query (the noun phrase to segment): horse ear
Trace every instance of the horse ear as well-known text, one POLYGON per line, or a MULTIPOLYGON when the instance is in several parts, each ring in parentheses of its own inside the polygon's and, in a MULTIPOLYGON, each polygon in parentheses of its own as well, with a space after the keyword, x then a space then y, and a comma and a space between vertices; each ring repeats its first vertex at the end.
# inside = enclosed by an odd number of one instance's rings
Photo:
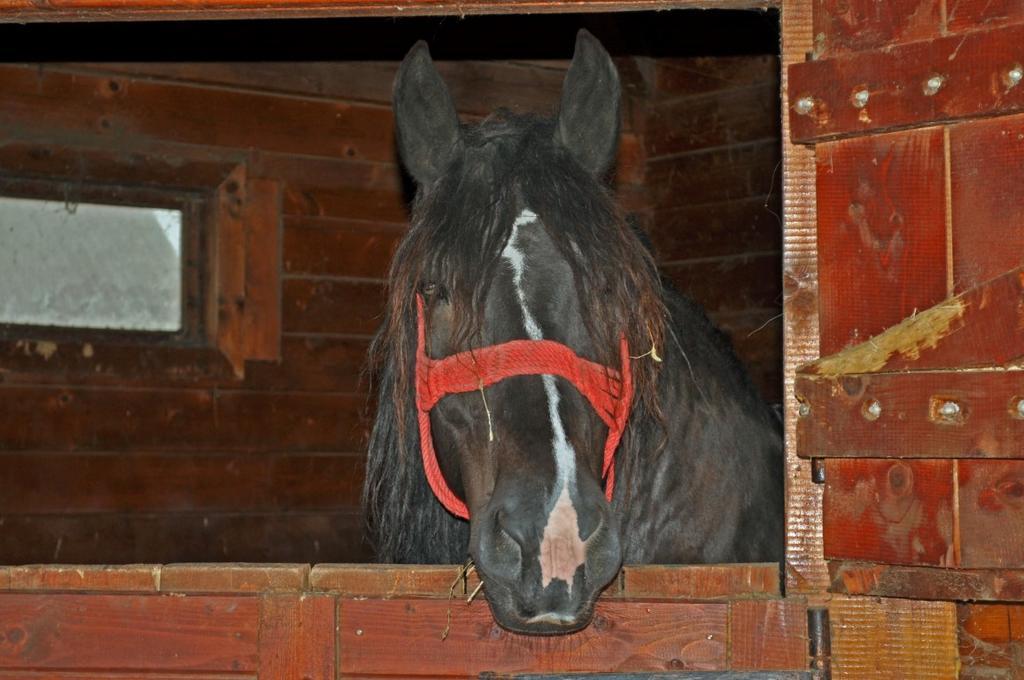
POLYGON ((564 82, 555 135, 557 141, 564 145, 582 166, 595 175, 600 175, 609 168, 616 154, 619 130, 621 89, 617 71, 607 52, 598 40, 584 28, 577 33, 574 56, 564 82))
POLYGON ((459 138, 459 121, 450 95, 432 60, 426 43, 421 40, 412 47, 401 64, 394 83, 393 102, 398 147, 401 158, 412 176, 421 185, 432 182, 441 174, 450 159, 459 138))

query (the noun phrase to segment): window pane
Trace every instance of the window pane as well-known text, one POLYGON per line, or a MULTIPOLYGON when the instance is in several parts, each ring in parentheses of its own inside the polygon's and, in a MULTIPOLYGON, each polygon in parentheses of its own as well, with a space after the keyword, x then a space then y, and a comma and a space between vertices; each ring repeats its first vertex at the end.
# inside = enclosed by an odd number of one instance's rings
POLYGON ((177 210, 58 202, 0 197, 0 323, 131 330, 175 331, 181 328, 181 259, 182 213, 177 210))

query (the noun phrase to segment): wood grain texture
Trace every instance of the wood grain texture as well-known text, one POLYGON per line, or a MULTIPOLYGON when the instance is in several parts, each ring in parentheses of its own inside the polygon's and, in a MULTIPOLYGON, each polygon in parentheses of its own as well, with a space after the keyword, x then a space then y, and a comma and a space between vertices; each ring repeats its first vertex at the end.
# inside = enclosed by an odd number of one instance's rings
POLYGON ((308 564, 234 564, 224 565, 202 564, 167 564, 160 569, 160 592, 187 593, 228 593, 297 591, 305 589, 310 568, 308 564))
POLYGON ((773 197, 767 194, 740 200, 698 204, 660 210, 653 213, 648 231, 659 262, 669 262, 695 258, 718 257, 760 251, 781 250, 781 231, 778 215, 773 212, 773 197))
MULTIPOLYGON (((792 87, 786 104, 793 114, 793 139, 803 143, 957 120, 1014 113, 1024 108, 1024 88, 1011 85, 1007 74, 1017 63, 1016 51, 1024 35, 1023 25, 973 31, 797 64, 791 67, 792 87), (855 106, 853 93, 862 90, 868 92, 868 102, 862 107, 855 106), (810 110, 796 109, 796 102, 809 97, 815 104, 810 110)), ((871 4, 877 7, 888 7, 893 3, 871 4)))
POLYGON ((877 3, 870 0, 814 0, 814 17, 815 51, 818 56, 825 54, 832 56, 836 53, 876 48, 891 44, 939 37, 944 28, 941 0, 892 0, 882 3, 877 3))
POLYGON ((247 201, 243 209, 245 270, 244 303, 241 327, 243 354, 246 361, 279 361, 281 357, 281 269, 282 247, 281 222, 281 184, 278 180, 249 178, 246 190, 247 201))
POLYGON ((861 342, 917 311, 930 307, 946 297, 946 241, 943 130, 935 129, 875 136, 818 145, 817 152, 818 229, 821 320, 821 350, 825 355, 839 350, 847 344, 861 342))
POLYGON ((878 601, 866 598, 849 598, 836 596, 829 604, 832 646, 832 677, 837 680, 869 678, 880 680, 903 680, 907 678, 945 680, 957 677, 958 652, 956 630, 956 606, 952 603, 890 599, 878 601))
POLYGON ((741 565, 711 565, 689 566, 651 565, 627 565, 622 570, 622 595, 628 598, 659 598, 700 600, 774 596, 780 595, 779 564, 745 564, 741 565))
POLYGON ((138 564, 136 565, 101 565, 16 566, 7 568, 7 575, 0 589, 27 591, 57 590, 62 591, 153 592, 159 589, 161 566, 152 564, 138 564))
POLYGON ((829 457, 1019 458, 1024 456, 1020 443, 1024 434, 1024 420, 1018 416, 1017 404, 1024 394, 1024 374, 1020 371, 951 370, 915 373, 887 373, 826 379, 798 379, 797 397, 810 408, 808 415, 799 419, 796 435, 803 455, 829 457), (957 415, 947 420, 939 411, 947 403, 954 403, 957 415), (877 402, 880 416, 872 420, 867 410, 877 402))
POLYGON ((829 561, 829 568, 832 579, 831 591, 842 594, 877 597, 911 598, 921 600, 1024 601, 1024 576, 1019 569, 963 569, 923 567, 835 561, 829 561))
POLYGON ((673 283, 677 290, 693 299, 709 313, 740 312, 747 310, 769 309, 778 305, 780 292, 777 283, 781 278, 780 252, 761 252, 664 264, 661 268, 663 275, 673 283))
MULTIPOLYGON (((786 459, 786 586, 788 594, 807 593, 809 597, 819 597, 828 586, 828 575, 822 552, 821 506, 822 488, 811 480, 811 464, 797 456, 802 450, 797 442, 796 431, 799 405, 795 397, 794 386, 796 367, 819 356, 817 213, 814 151, 791 143, 792 114, 788 107, 783 107, 782 116, 783 247, 784 343, 784 363, 783 382, 786 459)), ((812 4, 810 0, 788 1, 782 16, 782 100, 786 102, 793 91, 788 66, 803 61, 813 46, 812 4)))
POLYGON ((957 124, 949 129, 952 227, 953 278, 956 292, 963 291, 1024 265, 1024 209, 1015 198, 1024 179, 1024 116, 1019 115, 957 124))
POLYGON ((739 200, 769 193, 773 182, 771 170, 780 162, 778 140, 766 140, 729 148, 705 150, 680 156, 661 158, 648 163, 646 181, 648 203, 657 209, 684 206, 688 196, 700 196, 703 202, 739 200))
POLYGON ((332 334, 358 337, 368 339, 376 332, 383 318, 384 302, 384 287, 382 282, 326 278, 290 278, 283 281, 283 327, 286 332, 294 334, 332 334))
POLYGON ((486 670, 494 673, 571 671, 713 670, 726 668, 727 604, 695 604, 607 601, 599 603, 591 626, 576 634, 542 638, 517 636, 498 627, 482 601, 469 606, 456 602, 452 607, 452 625, 446 641, 439 640, 445 625, 448 602, 441 600, 398 600, 343 600, 340 605, 340 673, 347 675, 477 675, 486 670))
POLYGON ((404 235, 404 228, 372 222, 324 218, 288 218, 285 222, 283 237, 283 272, 289 276, 313 275, 384 279, 398 243, 404 235))
POLYGON ((250 671, 256 669, 258 601, 254 598, 206 596, 180 597, 124 595, 32 594, 10 594, 0 596, 0 620, 4 620, 5 644, 0 645, 0 668, 10 670, 105 670, 250 671))
MULTIPOLYGON (((423 597, 448 598, 453 585, 462 573, 462 567, 455 565, 402 565, 370 564, 317 564, 312 568, 309 581, 311 590, 329 592, 345 597, 368 598, 382 598, 423 597)), ((455 588, 455 596, 467 596, 479 583, 479 577, 474 570, 455 588)))
POLYGON ((1024 16, 1024 4, 1019 0, 947 0, 947 27, 950 32, 960 32, 1004 24, 1019 22, 1024 16))
POLYGON ((973 568, 1024 568, 1024 461, 996 461, 964 460, 958 462, 959 508, 962 566, 973 568))
POLYGON ((960 680, 987 680, 993 678, 1004 678, 1015 680, 1024 672, 1024 605, 978 604, 959 604, 957 608, 957 618, 961 669, 960 680))
POLYGON ((335 642, 337 602, 332 596, 304 594, 270 595, 260 598, 260 622, 258 678, 300 678, 304 680, 333 680, 336 676, 336 653, 335 642))
POLYGON ((911 461, 886 461, 862 459, 826 460, 826 484, 824 498, 824 553, 826 558, 869 561, 893 564, 955 566, 953 463, 949 461, 917 460, 911 461))
POLYGON ((737 670, 789 670, 806 669, 808 665, 807 607, 805 603, 797 599, 782 600, 758 600, 732 603, 730 609, 731 668, 737 670))

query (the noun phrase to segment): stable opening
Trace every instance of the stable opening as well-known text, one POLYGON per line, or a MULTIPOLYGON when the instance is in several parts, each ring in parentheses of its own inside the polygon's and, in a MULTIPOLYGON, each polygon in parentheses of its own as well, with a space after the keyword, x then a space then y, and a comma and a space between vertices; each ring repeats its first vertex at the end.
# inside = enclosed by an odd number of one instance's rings
POLYGON ((0 440, 5 475, 0 476, 0 563, 360 562, 373 560, 358 505, 368 427, 368 383, 362 375, 367 347, 381 320, 386 270, 407 223, 411 184, 396 161, 390 100, 397 63, 416 39, 426 39, 463 120, 479 120, 498 107, 548 114, 555 110, 578 27, 587 27, 611 52, 623 83, 623 131, 613 183, 621 206, 648 236, 662 274, 701 305, 728 336, 765 401, 782 401, 779 38, 777 13, 756 11, 680 11, 636 14, 168 24, 0 26, 0 122, 10 139, 0 150, 0 172, 7 176, 85 185, 113 164, 122 185, 131 186, 133 158, 171 158, 146 183, 182 186, 181 173, 202 173, 207 166, 244 163, 248 176, 280 182, 280 243, 280 247, 281 360, 248 362, 244 376, 196 370, 189 346, 127 361, 87 327, 65 336, 56 354, 44 333, 3 327, 0 440))

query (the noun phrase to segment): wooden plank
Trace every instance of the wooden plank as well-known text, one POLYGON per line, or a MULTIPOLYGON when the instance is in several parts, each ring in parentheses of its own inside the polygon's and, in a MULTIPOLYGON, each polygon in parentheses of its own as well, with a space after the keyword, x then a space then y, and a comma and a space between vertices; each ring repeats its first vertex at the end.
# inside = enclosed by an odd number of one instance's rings
POLYGON ((214 233, 209 263, 209 280, 207 284, 206 329, 208 337, 228 360, 237 379, 244 377, 246 350, 242 326, 244 322, 246 283, 246 233, 245 215, 248 200, 247 191, 248 187, 246 166, 239 166, 217 188, 208 211, 207 229, 214 233))
MULTIPOLYGON (((256 0, 218 0, 204 4, 201 14, 195 9, 170 0, 132 0, 128 3, 108 0, 56 0, 43 9, 28 0, 11 0, 0 14, 0 22, 111 21, 111 11, 116 12, 117 20, 183 20, 201 18, 231 18, 377 16, 392 17, 399 13, 403 16, 558 13, 577 13, 581 11, 580 0, 522 0, 512 5, 503 0, 474 0, 458 3, 433 0, 405 0, 399 3, 370 1, 325 4, 316 0, 286 1, 278 0, 272 5, 256 0)), ((762 0, 593 0, 586 3, 605 12, 680 9, 765 9, 779 5, 762 0)))
POLYGON ((738 200, 699 204, 655 211, 647 231, 654 246, 657 260, 667 262, 695 258, 717 257, 759 251, 781 251, 781 233, 779 223, 781 198, 777 193, 738 200))
POLYGON ((1019 417, 1018 404, 1024 394, 1024 372, 1017 370, 1002 371, 986 370, 963 371, 952 370, 916 373, 888 373, 821 379, 799 378, 796 385, 797 397, 806 407, 806 416, 800 417, 796 434, 802 455, 820 457, 993 458, 1019 458, 1023 457, 1024 418, 1019 417), (951 417, 942 416, 944 410, 953 409, 951 417), (877 418, 870 410, 877 404, 877 418))
POLYGON ((829 606, 832 647, 832 677, 836 680, 870 678, 881 680, 902 680, 906 678, 944 680, 957 677, 958 654, 957 649, 955 604, 894 599, 878 601, 865 598, 834 597, 829 606))
POLYGON ((922 600, 1024 601, 1024 576, 1019 569, 959 569, 875 564, 838 561, 833 561, 828 564, 832 580, 831 591, 850 595, 907 598, 922 600))
POLYGON ((395 225, 382 225, 376 222, 322 218, 304 218, 292 217, 285 220, 283 240, 283 270, 288 275, 317 275, 385 279, 391 260, 399 241, 404 235, 404 229, 395 225))
POLYGON ((308 564, 169 564, 163 566, 160 573, 160 592, 189 593, 242 593, 297 592, 305 589, 310 568, 308 564))
POLYGON ((920 131, 873 136, 817 146, 818 246, 822 254, 819 261, 822 354, 830 354, 850 343, 861 342, 919 310, 925 310, 946 297, 946 229, 943 134, 939 127, 920 131))
POLYGON ((973 121, 953 126, 949 129, 952 235, 953 279, 956 292, 966 290, 1024 264, 1024 209, 1015 198, 1024 179, 1024 115, 981 121, 973 121))
POLYGON ((0 391, 3 407, 0 411, 0 448, 10 451, 115 451, 119 450, 177 452, 291 452, 360 451, 364 445, 367 428, 360 415, 366 397, 356 395, 316 393, 237 392, 213 390, 132 390, 9 386, 0 391))
POLYGON ((778 140, 778 71, 766 70, 760 82, 751 86, 735 89, 723 89, 712 93, 686 97, 679 97, 650 104, 643 141, 647 157, 653 160, 690 151, 755 142, 769 139, 778 140))
POLYGON ((1024 17, 1024 4, 1019 0, 948 0, 947 9, 947 27, 950 32, 958 32, 1018 22, 1024 17))
POLYGON ((800 377, 856 378, 858 374, 904 371, 1007 367, 1013 367, 1024 354, 1024 268, 1018 268, 929 308, 913 314, 864 342, 805 365, 799 369, 800 377))
POLYGON ((293 335, 282 337, 282 357, 280 362, 259 362, 248 365, 245 379, 239 381, 224 356, 217 349, 159 345, 142 345, 119 342, 95 342, 36 340, 31 339, 0 341, 0 374, 7 385, 38 385, 132 387, 162 388, 167 387, 220 387, 256 390, 313 391, 366 393, 367 389, 363 374, 367 359, 369 340, 316 336, 293 335))
POLYGON ((8 644, 0 645, 0 668, 10 670, 105 670, 250 671, 256 668, 257 648, 258 601, 253 597, 170 597, 155 595, 8 594, 0 597, 0 620, 4 621, 8 644))
POLYGON ((336 627, 336 599, 330 596, 305 594, 271 595, 260 598, 260 641, 258 678, 301 678, 305 680, 334 680, 337 652, 334 643, 336 627))
POLYGON ((635 671, 672 669, 685 670, 713 670, 726 668, 727 604, 697 604, 609 601, 599 602, 592 625, 576 634, 538 638, 513 634, 498 627, 483 601, 467 607, 459 601, 452 605, 452 624, 447 640, 440 640, 449 604, 443 600, 346 600, 341 601, 339 618, 340 672, 345 675, 391 674, 403 676, 476 675, 483 671, 498 673, 529 672, 635 671))
MULTIPOLYGON (((783 379, 785 444, 786 550, 786 591, 791 594, 823 592, 827 586, 828 576, 822 553, 821 505, 822 487, 812 481, 810 462, 800 459, 796 431, 799 408, 794 389, 796 367, 819 356, 818 301, 817 205, 815 194, 815 162, 813 150, 791 143, 791 110, 782 107, 782 160, 781 173, 783 205, 783 292, 785 303, 783 313, 784 360, 783 379)), ((812 2, 808 0, 794 0, 787 3, 782 19, 782 101, 787 101, 792 89, 788 66, 803 61, 813 47, 812 2)))
POLYGON ((1024 109, 1024 90, 1009 73, 1018 65, 1013 56, 1024 37, 1024 25, 1013 25, 908 43, 871 51, 795 64, 791 68, 792 86, 786 103, 792 113, 792 139, 804 143, 821 140, 962 119, 1010 114, 1024 109), (869 100, 861 107, 853 95, 865 91, 869 100))
POLYGON ((346 559, 356 561, 372 560, 372 552, 364 540, 364 520, 356 507, 344 511, 272 512, 169 514, 117 514, 3 515, 3 531, 0 535, 0 561, 13 564, 66 563, 77 564, 202 562, 219 561, 258 562, 314 562, 346 559))
POLYGON ((959 508, 962 566, 974 568, 987 568, 1024 567, 1024 461, 997 461, 966 460, 958 462, 959 508))
POLYGON ((780 71, 779 57, 775 55, 752 54, 748 55, 725 55, 686 57, 659 57, 652 60, 652 82, 650 96, 656 101, 723 90, 734 89, 757 85, 778 75, 780 71))
POLYGON ((730 611, 731 668, 738 670, 763 670, 768 669, 787 670, 806 669, 809 664, 808 652, 809 646, 807 627, 807 608, 804 602, 793 599, 777 600, 738 601, 731 604, 730 611))
POLYGON ((291 333, 325 333, 368 338, 374 334, 382 320, 385 302, 383 283, 370 281, 321 278, 289 278, 283 282, 283 326, 285 331, 291 333))
POLYGON ((959 677, 963 680, 987 680, 993 678, 1017 678, 1024 667, 1024 605, 995 605, 961 604, 957 607, 957 617, 961 671, 959 677))
POLYGON ((391 112, 389 107, 267 94, 124 77, 107 77, 62 72, 57 68, 5 65, 0 68, 0 81, 5 93, 4 105, 0 109, 0 124, 13 135, 46 130, 87 136, 108 145, 133 141, 159 140, 218 146, 236 149, 252 148, 314 156, 392 162, 394 155, 391 112))
POLYGON ((279 361, 281 357, 281 262, 282 255, 281 186, 276 180, 249 179, 246 189, 246 200, 243 210, 243 221, 245 229, 244 251, 245 267, 244 307, 241 324, 243 355, 246 361, 279 361))
POLYGON ((687 205, 688 197, 699 196, 701 202, 738 200, 768 194, 773 183, 773 175, 779 161, 778 141, 769 140, 745 145, 697 152, 651 161, 647 166, 647 188, 646 205, 660 209, 687 205))
POLYGON ((17 566, 8 568, 7 580, 2 589, 29 591, 52 590, 69 591, 142 592, 155 592, 159 589, 161 566, 152 564, 139 564, 135 565, 109 565, 95 566, 91 565, 17 566))
POLYGON ((622 596, 629 598, 654 598, 692 600, 733 599, 751 597, 780 596, 780 569, 778 564, 765 564, 709 565, 677 566, 673 565, 628 565, 623 568, 622 579, 622 596))
POLYGON ((780 286, 771 284, 781 280, 781 252, 759 252, 754 253, 661 264, 661 273, 674 284, 678 291, 692 298, 709 313, 736 312, 745 310, 770 308, 779 304, 781 295, 780 286))
POLYGON ((957 548, 954 537, 954 516, 953 461, 917 460, 895 461, 864 459, 826 460, 824 504, 824 554, 827 559, 846 559, 912 565, 955 566, 957 562, 957 548))
POLYGON ((944 29, 943 3, 939 0, 889 0, 883 4, 868 0, 819 0, 815 5, 814 17, 815 49, 817 55, 876 48, 892 44, 939 37, 944 29))
MULTIPOLYGON (((309 582, 311 590, 328 592, 346 597, 379 598, 425 597, 448 598, 453 584, 462 572, 462 567, 455 565, 404 565, 400 566, 380 564, 315 564, 310 574, 309 582)), ((474 571, 465 578, 464 584, 459 584, 455 591, 456 596, 465 595, 479 585, 479 576, 474 571)))

